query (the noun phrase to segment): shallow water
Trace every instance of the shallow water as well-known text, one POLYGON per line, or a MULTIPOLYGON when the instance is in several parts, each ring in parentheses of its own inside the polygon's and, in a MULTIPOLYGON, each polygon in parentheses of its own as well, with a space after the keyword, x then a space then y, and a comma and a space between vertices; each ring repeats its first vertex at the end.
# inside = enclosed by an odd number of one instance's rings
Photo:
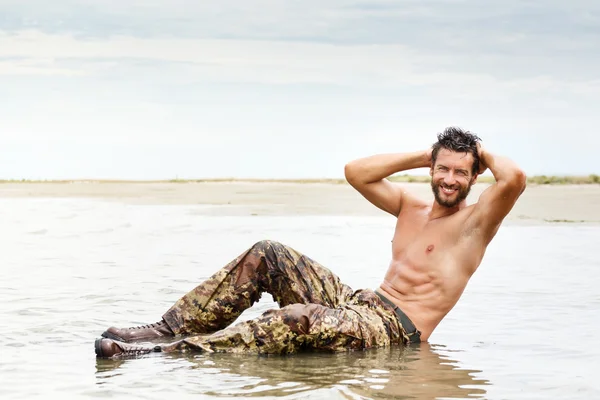
MULTIPOLYGON (((229 398, 233 397, 311 399, 464 398, 479 397, 493 399, 600 398, 600 384, 596 368, 600 351, 597 342, 600 325, 600 262, 597 253, 600 235, 599 225, 550 224, 526 225, 506 224, 500 231, 460 302, 433 334, 429 344, 407 349, 392 348, 337 355, 311 354, 282 357, 189 354, 183 355, 156 355, 127 361, 96 360, 93 348, 94 339, 109 325, 128 326, 154 322, 176 299, 261 238, 282 241, 328 266, 353 288, 377 287, 389 261, 393 219, 384 217, 292 216, 211 217, 207 206, 147 206, 77 199, 9 199, 0 201, 0 237, 3 247, 0 257, 0 397, 4 399, 61 396, 68 398, 203 398, 229 398)), ((275 305, 269 295, 240 317, 246 320, 275 305)))

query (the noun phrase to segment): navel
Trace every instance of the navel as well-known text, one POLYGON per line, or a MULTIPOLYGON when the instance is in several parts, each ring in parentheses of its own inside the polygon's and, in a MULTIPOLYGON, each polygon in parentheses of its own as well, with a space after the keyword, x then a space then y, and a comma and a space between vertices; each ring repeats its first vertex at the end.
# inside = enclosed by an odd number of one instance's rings
POLYGON ((433 251, 434 249, 434 245, 432 244, 428 246, 426 250, 427 253, 429 253, 433 251))

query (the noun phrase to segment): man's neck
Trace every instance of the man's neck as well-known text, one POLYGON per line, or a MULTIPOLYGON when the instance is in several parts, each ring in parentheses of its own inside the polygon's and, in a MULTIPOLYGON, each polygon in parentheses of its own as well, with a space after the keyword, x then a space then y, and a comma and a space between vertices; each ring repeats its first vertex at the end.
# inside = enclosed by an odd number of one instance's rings
POLYGON ((460 203, 453 207, 448 207, 441 205, 436 201, 434 200, 431 210, 429 214, 429 221, 449 216, 454 214, 462 209, 466 207, 466 200, 461 201, 460 203))

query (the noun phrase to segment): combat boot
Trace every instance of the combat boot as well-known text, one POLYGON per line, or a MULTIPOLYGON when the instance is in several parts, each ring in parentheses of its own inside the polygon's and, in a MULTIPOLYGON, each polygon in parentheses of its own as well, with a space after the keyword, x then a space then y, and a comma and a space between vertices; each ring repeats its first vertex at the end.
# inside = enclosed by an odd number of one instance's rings
POLYGON ((166 337, 172 337, 176 335, 174 333, 170 328, 162 319, 161 321, 156 323, 134 327, 126 328, 121 328, 111 327, 101 334, 102 337, 122 342, 127 342, 158 339, 166 337))
POLYGON ((160 346, 148 347, 133 345, 104 338, 100 338, 95 340, 95 353, 98 358, 110 358, 133 357, 138 357, 138 356, 154 352, 160 352, 162 351, 160 346))

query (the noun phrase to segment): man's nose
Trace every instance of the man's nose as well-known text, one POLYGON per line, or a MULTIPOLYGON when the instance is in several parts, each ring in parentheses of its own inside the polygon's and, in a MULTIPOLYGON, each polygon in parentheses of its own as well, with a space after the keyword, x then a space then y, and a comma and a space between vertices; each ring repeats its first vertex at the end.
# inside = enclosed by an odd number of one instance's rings
POLYGON ((444 177, 444 183, 448 185, 454 184, 456 180, 452 171, 449 171, 444 177))

